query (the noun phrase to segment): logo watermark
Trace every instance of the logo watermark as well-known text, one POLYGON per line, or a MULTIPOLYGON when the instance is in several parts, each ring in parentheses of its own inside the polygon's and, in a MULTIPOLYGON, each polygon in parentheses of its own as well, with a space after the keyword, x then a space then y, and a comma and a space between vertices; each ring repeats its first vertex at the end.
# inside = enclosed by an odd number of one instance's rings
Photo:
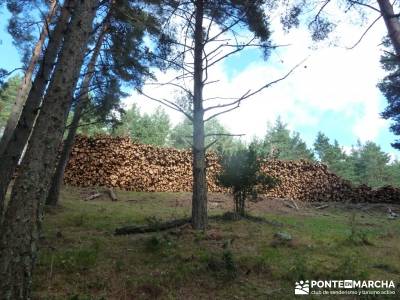
POLYGON ((309 287, 309 282, 307 279, 306 281, 302 281, 296 282, 295 287, 295 294, 298 295, 308 295, 309 293, 310 288, 309 287))
POLYGON ((396 295, 396 287, 394 281, 390 280, 338 280, 302 280, 295 283, 295 295, 396 295))

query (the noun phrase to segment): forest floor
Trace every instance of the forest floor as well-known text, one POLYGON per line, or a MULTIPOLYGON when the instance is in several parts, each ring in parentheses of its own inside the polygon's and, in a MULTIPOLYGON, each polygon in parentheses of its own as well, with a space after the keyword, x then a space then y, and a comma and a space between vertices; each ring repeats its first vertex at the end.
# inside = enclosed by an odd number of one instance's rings
MULTIPOLYGON (((299 209, 293 208, 282 200, 264 200, 249 204, 249 214, 265 218, 269 222, 258 222, 254 220, 233 220, 211 219, 206 233, 193 231, 189 225, 163 232, 120 236, 114 236, 116 227, 135 224, 146 224, 190 216, 190 193, 145 193, 116 191, 119 200, 113 203, 106 197, 84 201, 93 189, 82 189, 67 187, 62 190, 62 198, 59 207, 46 210, 43 232, 40 243, 40 252, 34 276, 34 299, 222 299, 296 299, 294 292, 295 282, 304 279, 318 280, 351 279, 394 280, 398 285, 400 281, 400 219, 390 220, 387 216, 387 206, 346 206, 330 203, 327 208, 321 209, 298 203, 299 209), (291 236, 293 240, 278 239, 276 233, 285 236, 291 236)), ((231 199, 226 195, 210 195, 210 215, 220 215, 232 208, 231 199)), ((399 299, 400 290, 398 286, 395 297, 379 297, 309 296, 308 299, 399 299)), ((391 206, 393 210, 399 212, 400 208, 391 206)))

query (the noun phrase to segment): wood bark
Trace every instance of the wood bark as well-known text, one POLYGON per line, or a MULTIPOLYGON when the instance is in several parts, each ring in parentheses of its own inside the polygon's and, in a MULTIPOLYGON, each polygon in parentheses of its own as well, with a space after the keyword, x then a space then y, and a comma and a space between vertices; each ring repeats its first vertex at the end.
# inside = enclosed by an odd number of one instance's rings
POLYGON ((15 171, 30 135, 37 116, 43 95, 47 86, 67 27, 70 17, 70 10, 73 8, 74 0, 67 0, 64 4, 54 30, 51 32, 49 42, 40 64, 40 67, 36 75, 17 125, 3 153, 0 157, 0 225, 4 210, 5 195, 10 182, 15 171))
POLYGON ((74 111, 72 121, 69 128, 67 137, 64 142, 62 151, 59 158, 54 176, 53 176, 51 185, 46 202, 47 205, 56 206, 58 202, 61 187, 63 182, 65 169, 69 159, 72 147, 73 147, 77 131, 82 114, 88 104, 89 100, 88 94, 89 92, 89 86, 94 74, 96 62, 98 58, 105 35, 108 29, 107 21, 103 26, 102 30, 98 38, 95 46, 83 80, 81 86, 79 93, 80 98, 74 111))
POLYGON ((57 150, 61 142, 72 97, 83 61, 91 31, 97 0, 82 0, 77 2, 61 51, 38 117, 24 157, 21 166, 22 172, 17 178, 12 190, 11 198, 6 210, 3 222, 0 231, 0 299, 31 299, 32 272, 37 254, 37 243, 43 208, 56 161, 57 150))
POLYGON ((391 42, 395 50, 397 56, 400 56, 400 26, 399 17, 395 15, 392 4, 389 0, 377 0, 378 3, 380 8, 381 13, 384 19, 391 42))
POLYGON ((195 3, 195 21, 194 44, 194 87, 193 110, 193 184, 192 207, 192 224, 194 229, 202 230, 206 229, 207 223, 207 188, 206 171, 205 148, 204 118, 203 97, 203 49, 204 45, 203 28, 204 6, 203 0, 197 0, 195 3))
POLYGON ((8 143, 17 124, 21 114, 21 112, 25 103, 26 97, 30 87, 33 74, 41 54, 44 43, 48 34, 47 28, 57 10, 57 1, 54 0, 50 2, 49 11, 44 21, 43 27, 40 34, 39 38, 33 50, 32 55, 29 62, 22 81, 20 85, 8 119, 1 138, 0 143, 0 155, 3 153, 8 143))

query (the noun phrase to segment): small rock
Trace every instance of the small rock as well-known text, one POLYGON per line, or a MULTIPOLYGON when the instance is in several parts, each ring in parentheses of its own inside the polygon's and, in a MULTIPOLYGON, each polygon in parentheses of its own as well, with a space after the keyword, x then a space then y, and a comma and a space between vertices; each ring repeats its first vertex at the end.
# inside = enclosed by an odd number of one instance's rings
POLYGON ((399 217, 399 214, 396 213, 392 211, 392 210, 389 206, 388 208, 388 219, 394 220, 395 219, 399 217))
POLYGON ((292 240, 292 236, 289 233, 285 232, 278 232, 274 234, 274 238, 278 239, 278 240, 287 242, 292 240))

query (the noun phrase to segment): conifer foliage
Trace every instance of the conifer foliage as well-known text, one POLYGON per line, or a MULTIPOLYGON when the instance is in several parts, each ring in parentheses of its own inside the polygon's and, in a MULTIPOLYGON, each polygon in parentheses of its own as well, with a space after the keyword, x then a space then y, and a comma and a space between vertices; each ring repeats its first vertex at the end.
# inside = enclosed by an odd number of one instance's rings
POLYGON ((277 183, 276 179, 261 172, 261 162, 257 155, 256 151, 251 147, 224 156, 222 160, 222 171, 218 178, 220 184, 225 187, 231 189, 233 196, 235 207, 235 213, 241 216, 245 216, 245 206, 246 200, 250 197, 257 197, 257 192, 260 190, 266 190, 274 187, 277 183))

